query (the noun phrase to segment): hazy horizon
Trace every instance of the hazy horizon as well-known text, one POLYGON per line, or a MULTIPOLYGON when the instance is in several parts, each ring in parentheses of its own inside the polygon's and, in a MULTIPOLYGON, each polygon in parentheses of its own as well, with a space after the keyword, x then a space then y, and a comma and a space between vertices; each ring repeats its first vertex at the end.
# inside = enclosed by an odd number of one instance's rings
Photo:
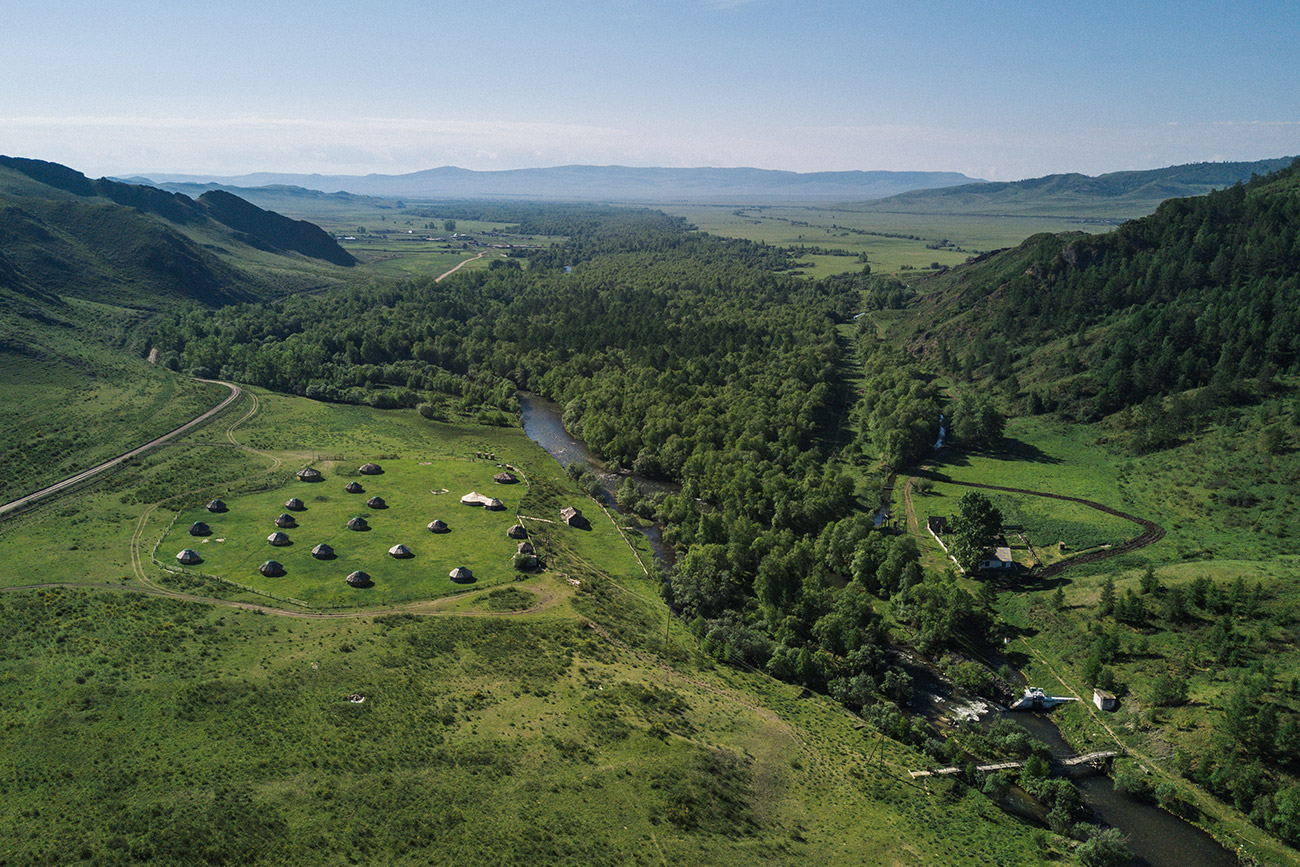
POLYGON ((396 2, 377 15, 335 0, 312 5, 238 0, 218 7, 162 7, 134 0, 113 5, 58 1, 11 9, 0 37, 0 68, 11 85, 0 94, 0 152, 61 162, 91 175, 400 174, 445 166, 491 171, 571 165, 750 168, 790 171, 951 171, 996 182, 1073 171, 1091 175, 1196 162, 1253 161, 1300 152, 1300 93, 1288 84, 1299 59, 1300 6, 1286 2, 1096 4, 1063 14, 1034 4, 934 4, 694 0, 465 4, 396 2))

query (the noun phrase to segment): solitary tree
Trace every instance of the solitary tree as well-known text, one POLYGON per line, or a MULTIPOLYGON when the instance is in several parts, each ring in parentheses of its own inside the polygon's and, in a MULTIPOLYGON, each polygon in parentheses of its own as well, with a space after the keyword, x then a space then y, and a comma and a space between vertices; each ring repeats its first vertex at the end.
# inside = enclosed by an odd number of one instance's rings
POLYGON ((968 572, 975 571, 992 550, 1002 524, 1002 515, 986 496, 976 490, 963 495, 959 500, 957 514, 950 519, 949 525, 952 541, 950 552, 962 568, 968 572))

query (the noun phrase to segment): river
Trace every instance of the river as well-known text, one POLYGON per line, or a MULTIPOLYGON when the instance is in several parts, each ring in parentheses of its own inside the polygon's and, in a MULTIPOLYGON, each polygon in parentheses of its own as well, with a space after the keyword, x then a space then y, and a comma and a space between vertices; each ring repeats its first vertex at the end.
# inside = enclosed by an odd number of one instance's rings
MULTIPOLYGON (((1239 859, 1202 830, 1154 806, 1118 793, 1107 775, 1097 773, 1072 777, 1095 821, 1118 829, 1126 836, 1137 865, 1159 867, 1236 867, 1239 859)), ((619 510, 613 493, 628 475, 610 473, 582 441, 572 436, 563 426, 561 406, 536 394, 518 394, 525 433, 565 468, 574 463, 592 471, 600 481, 606 506, 619 510)), ((1047 745, 1056 761, 1076 754, 1046 713, 1012 712, 994 704, 977 701, 967 703, 971 714, 986 725, 1003 716, 1023 726, 1035 738, 1047 745)), ((904 663, 915 684, 914 710, 932 719, 952 713, 954 706, 963 702, 925 666, 904 663)), ((659 526, 651 524, 640 527, 652 544, 657 562, 666 569, 673 563, 673 550, 663 542, 659 526)), ((677 492, 676 486, 631 475, 647 493, 658 491, 677 492)), ((943 419, 936 448, 943 446, 946 426, 943 419)))
MULTIPOLYGON (((524 430, 527 436, 539 445, 565 469, 575 463, 594 474, 601 484, 603 503, 614 512, 625 513, 617 504, 615 493, 619 485, 628 478, 638 483, 646 494, 680 492, 680 487, 674 484, 645 478, 634 474, 609 472, 583 441, 571 435, 564 427, 562 421, 563 410, 558 404, 537 394, 521 392, 517 396, 520 404, 524 430)), ((662 539, 662 527, 638 518, 639 530, 650 541, 656 563, 664 569, 669 569, 675 561, 675 551, 662 539)))

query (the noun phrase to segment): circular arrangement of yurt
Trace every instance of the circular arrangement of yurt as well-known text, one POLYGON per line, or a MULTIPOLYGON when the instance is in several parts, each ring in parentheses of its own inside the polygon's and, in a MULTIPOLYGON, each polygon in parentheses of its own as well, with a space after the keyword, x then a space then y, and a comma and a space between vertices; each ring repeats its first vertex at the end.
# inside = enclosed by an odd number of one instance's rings
POLYGON ((364 493, 364 487, 359 483, 355 481, 350 481, 344 488, 345 492, 352 494, 364 493))
POLYGON ((221 499, 214 499, 206 505, 207 511, 214 513, 223 513, 227 511, 227 506, 221 499))
POLYGON ((184 549, 176 555, 177 561, 184 565, 193 565, 203 562, 200 556, 194 549, 184 549))
POLYGON ((306 508, 305 503, 300 499, 295 497, 288 500, 284 505, 285 508, 291 511, 304 511, 306 508))
POLYGON ((379 475, 383 473, 382 469, 378 464, 372 463, 366 463, 359 468, 359 472, 364 475, 379 475))
POLYGON ((334 549, 329 545, 325 543, 320 543, 312 549, 312 556, 317 559, 333 559, 335 555, 334 549))
POLYGON ((527 539, 527 532, 525 527, 521 524, 514 524, 507 531, 507 536, 512 539, 527 539))
POLYGON ((503 471, 494 476, 494 481, 501 484, 513 484, 518 481, 517 477, 512 473, 503 471))
POLYGON ((395 558, 400 559, 410 558, 414 556, 412 551, 406 546, 402 544, 396 544, 389 549, 388 553, 395 558))
POLYGON ((275 532, 268 536, 267 540, 270 545, 279 547, 286 546, 291 544, 291 540, 289 536, 281 532, 275 532))
POLYGON ((360 516, 358 516, 349 520, 346 525, 348 529, 356 531, 362 531, 369 530, 370 528, 365 518, 360 516))
POLYGON ((323 474, 318 470, 312 467, 305 467, 297 473, 297 477, 300 481, 309 482, 317 482, 323 480, 323 474))
POLYGON ((372 582, 371 577, 363 571, 358 570, 351 573, 347 576, 345 580, 347 584, 353 587, 368 587, 372 582))
POLYGON ((274 520, 275 526, 282 528, 289 528, 296 527, 296 521, 294 517, 286 513, 282 513, 274 520))
POLYGON ((272 560, 268 560, 259 567, 259 572, 264 575, 270 577, 276 577, 284 574, 284 568, 279 562, 272 560))
POLYGON ((381 497, 373 496, 367 502, 367 506, 373 509, 383 509, 388 507, 386 503, 381 497))
POLYGON ((463 566, 459 566, 449 572, 449 576, 452 581, 458 583, 468 583, 474 580, 471 570, 463 566))
POLYGON ((439 519, 436 519, 428 524, 428 528, 431 532, 438 533, 445 533, 449 531, 448 525, 443 521, 439 519))
POLYGON ((208 525, 201 521, 195 521, 190 527, 188 531, 191 536, 205 536, 210 535, 212 531, 208 525))

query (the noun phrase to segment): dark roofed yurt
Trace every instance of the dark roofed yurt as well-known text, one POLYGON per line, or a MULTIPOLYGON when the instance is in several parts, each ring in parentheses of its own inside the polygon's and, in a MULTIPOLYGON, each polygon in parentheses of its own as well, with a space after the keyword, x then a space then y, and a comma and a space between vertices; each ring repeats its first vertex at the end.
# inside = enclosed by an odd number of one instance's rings
POLYGON ((272 560, 268 560, 259 567, 259 572, 264 575, 270 577, 275 577, 284 574, 284 568, 279 562, 272 560))
POLYGON ((295 497, 288 500, 284 505, 285 508, 291 511, 302 511, 306 509, 305 503, 300 499, 295 497))
POLYGON ((414 556, 412 551, 406 546, 402 544, 396 544, 389 549, 388 553, 395 558, 400 559, 406 559, 414 556))
POLYGON ((191 536, 205 536, 210 535, 212 531, 208 525, 201 521, 195 521, 190 527, 188 531, 191 536))
POLYGON ((366 463, 359 468, 359 472, 364 475, 379 475, 383 473, 382 469, 378 464, 372 463, 366 463))
POLYGON ((200 556, 194 549, 184 549, 175 556, 178 562, 184 565, 193 565, 203 562, 200 556))
POLYGON ((289 528, 296 527, 296 520, 293 516, 286 513, 282 513, 274 520, 275 526, 282 528, 289 528))
POLYGON ((347 576, 345 580, 347 584, 353 587, 368 587, 372 582, 371 577, 363 571, 358 570, 351 573, 347 576))
POLYGON ((521 541, 517 548, 517 553, 521 554, 532 555, 536 553, 534 547, 529 541, 521 541))
POLYGON ((214 499, 206 505, 206 509, 210 512, 215 513, 223 513, 227 511, 227 506, 221 499, 214 499))
POLYGON ((370 529, 365 517, 358 516, 349 520, 346 525, 348 529, 356 531, 362 531, 370 529))
POLYGON ((322 473, 318 470, 312 467, 305 467, 297 473, 297 477, 300 481, 309 482, 317 482, 323 479, 322 473))
POLYGON ((449 531, 448 525, 443 521, 439 519, 436 519, 428 524, 428 528, 431 532, 438 533, 445 533, 449 531))
POLYGON ((512 473, 504 471, 495 475, 494 479, 497 483, 504 484, 513 484, 518 481, 517 477, 512 473))
POLYGON ((345 492, 355 494, 364 493, 364 487, 359 483, 355 481, 350 481, 344 488, 345 492))
POLYGON ((453 582, 460 583, 468 583, 474 580, 472 573, 467 567, 459 566, 449 572, 449 576, 453 582))
POLYGON ((367 506, 373 509, 383 509, 388 507, 386 503, 381 497, 373 496, 367 502, 367 506))
POLYGON ((335 555, 334 549, 329 545, 325 543, 320 543, 312 549, 312 556, 317 559, 333 559, 335 555))
POLYGON ((521 524, 514 524, 507 531, 507 536, 512 539, 527 539, 527 529, 521 524))
POLYGON ((273 546, 282 547, 292 544, 289 535, 277 531, 268 536, 266 541, 273 546))

